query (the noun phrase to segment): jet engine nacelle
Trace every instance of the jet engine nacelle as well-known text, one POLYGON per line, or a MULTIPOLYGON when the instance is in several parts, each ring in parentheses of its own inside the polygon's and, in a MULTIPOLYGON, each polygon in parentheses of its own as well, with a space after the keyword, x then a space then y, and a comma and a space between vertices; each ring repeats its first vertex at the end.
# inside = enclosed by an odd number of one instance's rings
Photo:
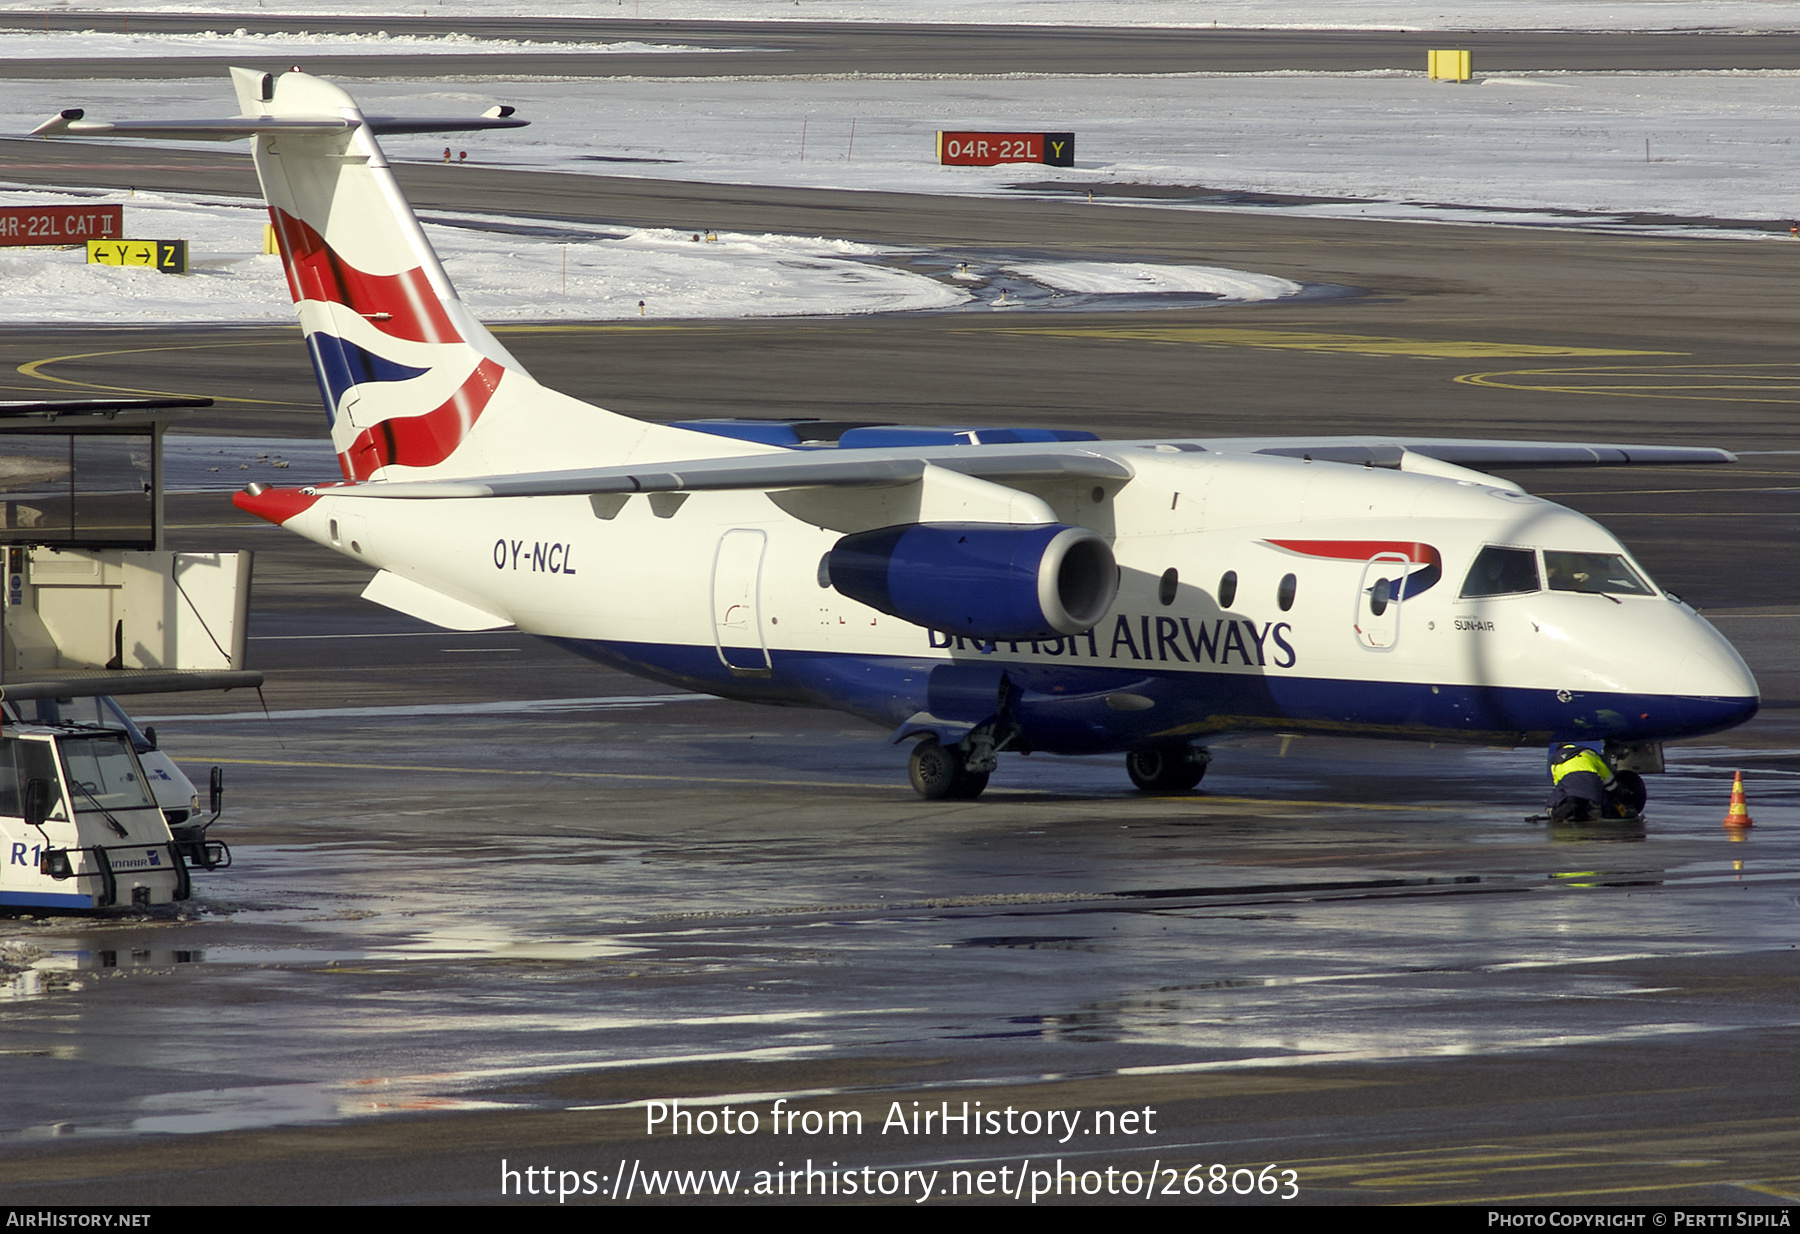
POLYGON ((1119 574, 1110 545, 1092 530, 1058 524, 921 523, 886 527, 843 537, 826 557, 829 582, 843 594, 877 610, 924 627, 979 640, 1016 641, 1078 633, 1094 627, 1108 611, 1118 591, 1119 574))

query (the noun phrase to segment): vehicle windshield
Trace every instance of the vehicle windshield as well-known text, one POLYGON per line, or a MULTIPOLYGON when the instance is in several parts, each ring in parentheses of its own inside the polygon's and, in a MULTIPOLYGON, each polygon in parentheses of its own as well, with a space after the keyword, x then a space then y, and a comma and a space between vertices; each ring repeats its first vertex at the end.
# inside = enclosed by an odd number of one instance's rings
POLYGON ((1568 552, 1544 550, 1545 571, 1549 588, 1556 591, 1604 594, 1655 595, 1654 589, 1619 554, 1568 552))
POLYGON ((71 782, 71 801, 78 813, 102 808, 113 810, 154 806, 135 759, 126 745, 126 738, 121 734, 116 736, 70 737, 59 742, 71 782))
POLYGON ((1461 592, 1463 598, 1534 593, 1540 589, 1536 552, 1532 549, 1512 548, 1490 545, 1481 550, 1467 576, 1461 592))

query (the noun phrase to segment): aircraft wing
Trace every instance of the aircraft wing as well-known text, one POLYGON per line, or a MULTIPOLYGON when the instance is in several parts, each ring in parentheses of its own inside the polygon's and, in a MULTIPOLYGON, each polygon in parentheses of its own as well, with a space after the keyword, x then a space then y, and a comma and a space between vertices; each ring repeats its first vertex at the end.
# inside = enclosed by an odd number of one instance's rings
MULTIPOLYGON (((903 454, 820 450, 781 455, 761 455, 435 481, 398 481, 333 488, 332 495, 415 500, 830 487, 900 486, 918 481, 927 465, 998 482, 1071 478, 1129 480, 1134 473, 1126 463, 1093 451, 951 447, 903 454)), ((1408 454, 1456 466, 1483 470, 1544 467, 1719 464, 1737 461, 1732 453, 1718 448, 1594 443, 1346 436, 1208 439, 1181 443, 1183 450, 1273 455, 1398 469, 1408 454)), ((1110 447, 1165 448, 1171 443, 1108 443, 1110 447)))
POLYGON ((1406 452, 1457 465, 1483 470, 1517 468, 1584 466, 1647 466, 1733 463, 1737 456, 1718 448, 1592 443, 1350 436, 1345 437, 1212 439, 1204 444, 1220 451, 1255 453, 1397 468, 1406 452))
POLYGON ((839 458, 828 451, 810 451, 788 456, 763 455, 437 481, 398 481, 317 490, 340 496, 398 499, 571 496, 604 494, 835 487, 899 486, 918 482, 928 465, 992 481, 1073 478, 1129 480, 1134 472, 1120 461, 1083 451, 1013 453, 1001 448, 974 450, 953 447, 946 450, 897 456, 839 458))

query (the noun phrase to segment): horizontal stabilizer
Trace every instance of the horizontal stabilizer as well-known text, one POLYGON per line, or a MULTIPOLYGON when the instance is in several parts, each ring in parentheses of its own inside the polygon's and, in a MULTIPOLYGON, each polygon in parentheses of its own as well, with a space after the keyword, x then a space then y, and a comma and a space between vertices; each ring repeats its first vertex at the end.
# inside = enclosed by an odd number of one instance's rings
POLYGON ((951 448, 918 452, 909 457, 841 458, 820 452, 794 457, 760 455, 638 467, 628 466, 450 480, 368 484, 327 490, 332 496, 414 499, 569 496, 620 493, 705 491, 854 486, 896 486, 918 482, 928 464, 969 476, 997 480, 1081 478, 1129 480, 1131 469, 1114 460, 1087 453, 1008 453, 1000 450, 976 452, 951 448))
POLYGON ((336 116, 296 117, 246 116, 192 120, 103 122, 85 120, 83 109, 67 109, 31 131, 33 137, 127 138, 177 140, 226 141, 247 138, 260 134, 324 135, 345 133, 363 126, 378 134, 411 134, 517 128, 529 125, 529 121, 511 116, 511 108, 491 109, 506 114, 491 114, 478 117, 365 117, 359 120, 336 116))

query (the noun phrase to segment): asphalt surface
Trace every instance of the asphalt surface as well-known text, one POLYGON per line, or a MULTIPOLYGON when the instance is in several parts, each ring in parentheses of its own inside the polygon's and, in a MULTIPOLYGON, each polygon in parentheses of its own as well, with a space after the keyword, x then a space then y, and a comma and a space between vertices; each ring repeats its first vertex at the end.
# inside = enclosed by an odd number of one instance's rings
MULTIPOLYGON (((1279 274, 1332 291, 1301 303, 1110 312, 973 308, 905 317, 513 328, 503 340, 546 385, 646 418, 771 414, 1088 427, 1110 436, 1388 431, 1715 444, 1745 453, 1734 468, 1519 473, 1530 489, 1594 514, 1737 642, 1762 680, 1766 709, 1749 727, 1671 751, 1642 826, 1555 830, 1524 821, 1542 802, 1541 754, 1260 736, 1222 742, 1200 794, 1146 798, 1111 759, 1009 759, 978 803, 920 803, 885 735, 830 713, 768 709, 683 695, 595 668, 524 636, 436 632, 357 599, 368 571, 235 512, 217 493, 170 497, 171 546, 258 552, 251 660, 270 676, 264 693, 140 702, 184 766, 225 766, 234 868, 207 879, 189 912, 138 919, 14 919, 0 935, 12 981, 0 996, 0 1202, 19 1203, 251 1201, 500 1202, 508 1168, 593 1173, 594 1200, 645 1199, 646 1171, 832 1168, 958 1171, 1091 1171, 1102 1187, 1173 1166, 1178 1191, 1215 1167, 1294 1170, 1299 1202, 1772 1204, 1800 1195, 1797 776, 1800 456, 1789 243, 1649 240, 1552 230, 1384 225, 1052 202, 939 200, 409 167, 402 178, 422 207, 812 232, 911 244, 973 260, 999 252, 1189 260, 1279 274), (1078 1112, 1075 1132, 901 1133, 888 1116, 967 1102, 992 1110, 1078 1112), (758 1113, 756 1134, 646 1134, 646 1100, 758 1113), (1735 843, 1718 825, 1733 768, 1745 770, 1758 827, 1735 843), (841 1121, 772 1135, 776 1103, 841 1121)), ((217 475, 295 481, 256 457, 323 430, 296 330, 6 331, 4 398, 152 389, 220 398, 186 430, 237 437, 217 475)), ((141 168, 224 193, 243 172, 135 151, 141 168)), ((0 179, 18 179, 17 145, 2 145, 0 179)))

